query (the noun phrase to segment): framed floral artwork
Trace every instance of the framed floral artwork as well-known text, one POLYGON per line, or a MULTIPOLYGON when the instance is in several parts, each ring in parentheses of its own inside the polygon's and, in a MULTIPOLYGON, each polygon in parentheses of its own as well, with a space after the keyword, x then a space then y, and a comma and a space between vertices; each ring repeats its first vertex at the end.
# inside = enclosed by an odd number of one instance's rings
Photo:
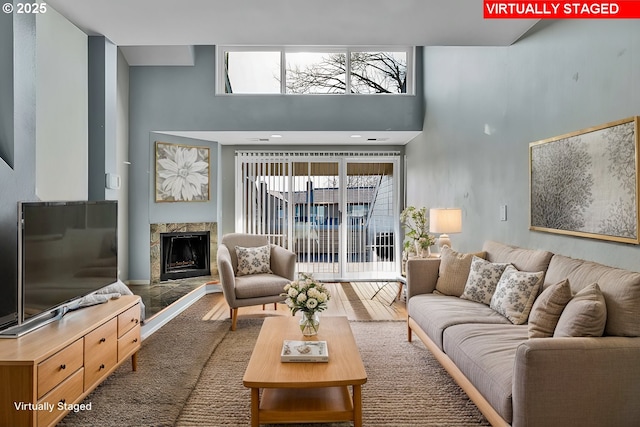
POLYGON ((639 157, 638 116, 625 119, 532 143, 529 147, 530 161, 530 229, 540 231, 634 244, 640 243, 638 205, 639 186, 638 171, 639 157))
POLYGON ((155 202, 183 202, 208 201, 210 197, 210 151, 209 147, 174 144, 156 141, 155 150, 155 202))

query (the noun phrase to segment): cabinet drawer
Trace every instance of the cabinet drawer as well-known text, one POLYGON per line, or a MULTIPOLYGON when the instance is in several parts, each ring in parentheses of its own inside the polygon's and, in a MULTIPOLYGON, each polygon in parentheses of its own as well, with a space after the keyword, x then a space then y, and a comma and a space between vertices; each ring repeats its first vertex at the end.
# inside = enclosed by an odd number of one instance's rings
POLYGON ((140 326, 138 326, 128 332, 122 337, 118 339, 118 362, 122 361, 125 358, 131 354, 139 349, 141 344, 140 326))
POLYGON ((38 364, 37 371, 38 384, 37 395, 38 399, 43 396, 77 370, 83 365, 83 340, 79 339, 69 346, 51 356, 42 362, 38 364))
POLYGON ((84 385, 86 391, 98 381, 104 377, 117 363, 117 319, 114 318, 84 336, 84 354, 85 378, 84 385))
POLYGON ((135 326, 140 324, 140 315, 141 313, 139 304, 137 304, 118 315, 118 337, 121 337, 135 326))
POLYGON ((81 368, 52 390, 40 400, 38 402, 39 404, 48 403, 49 407, 53 407, 53 411, 43 410, 38 411, 37 416, 37 423, 38 427, 42 427, 47 426, 59 417, 62 413, 68 411, 60 410, 58 404, 61 402, 68 404, 73 404, 83 392, 83 377, 84 369, 81 368))

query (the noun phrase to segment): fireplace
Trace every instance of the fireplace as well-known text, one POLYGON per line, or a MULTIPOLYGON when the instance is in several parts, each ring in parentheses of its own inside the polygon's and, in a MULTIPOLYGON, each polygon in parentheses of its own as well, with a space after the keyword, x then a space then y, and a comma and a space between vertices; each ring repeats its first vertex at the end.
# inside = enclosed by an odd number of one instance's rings
POLYGON ((217 233, 217 223, 213 222, 201 222, 197 223, 156 223, 150 224, 150 284, 160 283, 161 279, 162 261, 164 257, 161 248, 161 235, 165 234, 178 233, 191 234, 203 232, 209 232, 209 262, 210 276, 218 277, 217 264, 216 264, 218 240, 217 233))
POLYGON ((160 280, 163 281, 190 277, 207 276, 211 274, 210 267, 210 231, 189 231, 187 232, 182 232, 160 233, 160 252, 161 256, 160 269, 160 280))

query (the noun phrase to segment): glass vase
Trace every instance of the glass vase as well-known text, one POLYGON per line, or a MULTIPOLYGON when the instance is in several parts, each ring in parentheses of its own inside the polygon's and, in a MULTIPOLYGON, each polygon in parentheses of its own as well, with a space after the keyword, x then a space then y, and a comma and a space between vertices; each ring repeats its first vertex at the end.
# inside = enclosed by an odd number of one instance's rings
POLYGON ((301 316, 299 321, 299 325, 302 333, 305 336, 310 336, 317 335, 319 327, 320 320, 318 312, 301 312, 301 316))

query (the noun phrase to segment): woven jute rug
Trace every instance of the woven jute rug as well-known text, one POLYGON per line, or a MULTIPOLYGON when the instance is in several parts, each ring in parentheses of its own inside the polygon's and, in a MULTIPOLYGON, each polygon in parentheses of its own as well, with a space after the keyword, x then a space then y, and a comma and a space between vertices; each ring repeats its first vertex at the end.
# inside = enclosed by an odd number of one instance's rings
MULTIPOLYGON (((467 426, 490 425, 477 408, 418 340, 412 343, 406 342, 406 324, 402 322, 350 322, 351 327, 357 342, 369 379, 363 387, 363 426, 415 427, 440 426, 467 426)), ((244 321, 236 331, 227 334, 207 363, 197 384, 177 420, 177 426, 250 426, 250 390, 242 386, 242 378, 258 335, 262 321, 244 321)), ((320 424, 334 427, 351 425, 350 423, 320 424)))
MULTIPOLYGON (((242 378, 262 324, 262 319, 243 319, 235 332, 229 332, 230 320, 203 320, 213 304, 211 296, 205 296, 143 342, 139 355, 137 372, 132 372, 130 363, 125 363, 85 399, 83 403, 91 403, 92 410, 69 414, 59 425, 68 427, 87 426, 113 427, 180 426, 250 426, 250 391, 242 385, 242 378)), ((411 343, 406 342, 406 324, 402 322, 350 322, 369 378, 363 389, 363 426, 423 427, 436 426, 476 426, 489 424, 476 407, 454 382, 417 338, 411 343)), ((351 423, 314 424, 318 427, 344 427, 351 423)))

